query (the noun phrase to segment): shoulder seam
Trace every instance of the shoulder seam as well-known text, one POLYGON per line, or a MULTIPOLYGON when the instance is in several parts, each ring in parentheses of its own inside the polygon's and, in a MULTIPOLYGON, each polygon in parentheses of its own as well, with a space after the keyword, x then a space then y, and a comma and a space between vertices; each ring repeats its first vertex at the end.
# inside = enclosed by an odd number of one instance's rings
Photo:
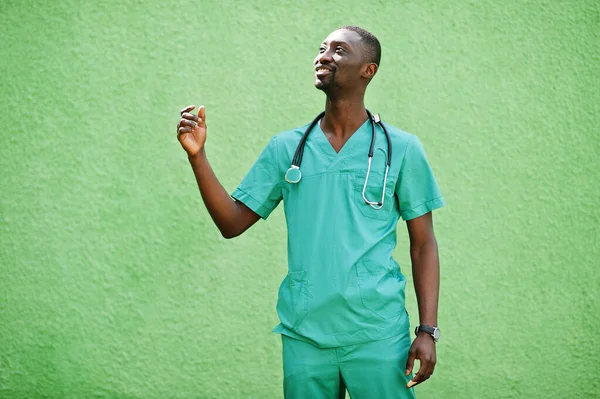
POLYGON ((402 161, 397 178, 397 182, 398 181, 400 180, 400 176, 402 173, 403 169, 405 165, 406 159, 406 155, 416 136, 412 134, 408 134, 410 135, 410 138, 407 144, 404 152, 402 157, 402 161))

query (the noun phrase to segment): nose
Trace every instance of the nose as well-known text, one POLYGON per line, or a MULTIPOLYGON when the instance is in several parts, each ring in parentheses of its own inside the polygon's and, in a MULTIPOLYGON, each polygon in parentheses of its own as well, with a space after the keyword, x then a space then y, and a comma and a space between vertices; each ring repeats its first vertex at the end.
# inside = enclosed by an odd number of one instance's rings
POLYGON ((327 49, 323 53, 319 53, 315 59, 315 64, 327 64, 332 62, 333 61, 332 57, 332 53, 327 49))

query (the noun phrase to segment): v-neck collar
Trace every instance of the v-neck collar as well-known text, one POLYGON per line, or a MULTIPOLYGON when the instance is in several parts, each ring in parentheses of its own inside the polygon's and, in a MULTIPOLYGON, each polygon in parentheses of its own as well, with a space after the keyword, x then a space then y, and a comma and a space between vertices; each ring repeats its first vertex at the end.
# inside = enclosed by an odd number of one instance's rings
POLYGON ((318 144, 320 149, 323 151, 326 156, 333 160, 338 160, 349 154, 354 146, 359 142, 361 137, 367 133, 370 133, 370 121, 368 117, 367 119, 348 139, 341 148, 339 152, 336 152, 320 126, 320 121, 316 124, 313 137, 318 144))

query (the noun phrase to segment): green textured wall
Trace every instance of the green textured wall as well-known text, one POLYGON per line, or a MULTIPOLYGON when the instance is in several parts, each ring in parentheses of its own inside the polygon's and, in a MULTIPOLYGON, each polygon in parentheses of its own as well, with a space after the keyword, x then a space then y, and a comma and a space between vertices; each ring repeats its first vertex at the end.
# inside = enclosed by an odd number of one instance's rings
MULTIPOLYGON (((358 24, 378 34, 383 46, 382 66, 367 95, 367 105, 387 121, 421 137, 449 206, 434 214, 443 269, 439 322, 444 336, 438 347, 438 366, 432 379, 416 389, 419 398, 590 398, 599 395, 600 262, 599 225, 600 5, 595 1, 492 1, 446 2, 416 1, 291 1, 269 6, 267 1, 4 1, 0 1, 1 186, 0 235, 0 398, 281 398, 280 338, 269 331, 277 322, 275 309, 277 287, 286 272, 285 224, 281 208, 236 240, 222 240, 202 204, 188 162, 174 135, 179 109, 190 103, 206 104, 209 129, 207 152, 224 186, 232 191, 273 133, 308 122, 323 106, 323 95, 313 88, 311 63, 321 40, 338 25, 358 24)), ((407 234, 400 224, 397 258, 410 278, 407 234)), ((416 305, 412 288, 406 305, 416 323, 416 305)))

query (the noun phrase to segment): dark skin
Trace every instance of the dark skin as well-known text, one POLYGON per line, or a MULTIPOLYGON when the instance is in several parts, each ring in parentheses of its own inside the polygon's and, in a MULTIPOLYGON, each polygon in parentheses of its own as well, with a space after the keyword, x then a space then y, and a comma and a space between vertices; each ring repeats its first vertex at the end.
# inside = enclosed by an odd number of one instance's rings
MULTIPOLYGON (((364 97, 367 86, 378 70, 378 65, 366 59, 366 49, 359 34, 349 30, 340 29, 333 32, 324 40, 314 61, 315 86, 326 94, 325 115, 319 124, 335 151, 339 151, 351 136, 368 118, 364 104, 364 97)), ((177 127, 178 138, 187 155, 195 175, 202 198, 215 224, 225 238, 232 238, 241 234, 257 222, 260 217, 241 202, 233 200, 218 180, 209 164, 204 148, 206 137, 206 118, 204 106, 200 106, 197 114, 192 113, 196 106, 191 105, 180 111, 181 117, 177 127)), ((433 228, 432 214, 428 213, 406 222, 410 240, 410 252, 415 290, 418 304, 420 324, 437 326, 437 318, 439 287, 439 262, 437 244, 433 228)), ((425 333, 420 333, 411 345, 405 371, 406 375, 412 373, 415 359, 419 360, 420 366, 410 385, 414 386, 428 379, 433 373, 436 362, 436 350, 433 338, 425 333)))

